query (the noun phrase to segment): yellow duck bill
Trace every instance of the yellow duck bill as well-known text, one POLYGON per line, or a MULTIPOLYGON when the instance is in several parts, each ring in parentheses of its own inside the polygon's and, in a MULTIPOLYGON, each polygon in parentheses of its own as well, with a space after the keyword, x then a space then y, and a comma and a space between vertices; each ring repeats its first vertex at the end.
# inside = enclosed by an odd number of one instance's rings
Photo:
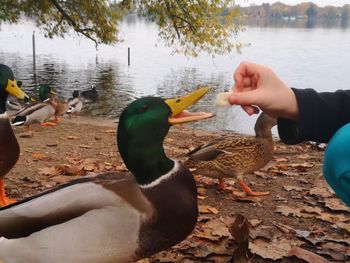
POLYGON ((170 99, 166 99, 165 102, 170 108, 172 113, 168 120, 170 124, 178 124, 211 118, 215 115, 213 113, 199 112, 189 112, 184 110, 193 105, 198 101, 209 91, 210 87, 201 87, 184 96, 170 99))
POLYGON ((6 91, 10 94, 18 98, 19 99, 23 99, 27 98, 28 99, 30 98, 23 90, 18 87, 16 80, 11 80, 9 79, 6 87, 6 91))

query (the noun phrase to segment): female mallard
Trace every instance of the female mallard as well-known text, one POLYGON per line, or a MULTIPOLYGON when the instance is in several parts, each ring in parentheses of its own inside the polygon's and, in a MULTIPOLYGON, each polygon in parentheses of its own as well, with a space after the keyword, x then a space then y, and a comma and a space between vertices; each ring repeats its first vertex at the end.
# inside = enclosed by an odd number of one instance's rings
POLYGON ((0 205, 2 206, 7 204, 13 202, 13 201, 7 198, 5 194, 4 185, 4 177, 12 168, 16 163, 19 157, 20 149, 17 141, 13 131, 10 124, 6 110, 6 101, 9 93, 10 94, 20 99, 30 98, 18 87, 12 71, 7 65, 0 64, 0 146, 1 144, 0 151, 0 205))
POLYGON ((197 169, 198 173, 206 176, 218 178, 219 180, 219 188, 224 188, 223 178, 235 176, 237 177, 242 188, 247 194, 256 196, 269 194, 269 192, 254 192, 244 183, 243 176, 246 174, 251 173, 263 167, 272 159, 274 148, 274 144, 271 131, 271 128, 276 125, 276 119, 273 118, 264 113, 261 113, 256 122, 255 127, 256 136, 230 136, 217 139, 205 145, 200 146, 188 153, 189 160, 186 161, 186 165, 197 169))
POLYGON ((166 156, 163 147, 163 141, 172 123, 182 123, 207 118, 213 115, 205 113, 187 115, 181 111, 193 104, 207 92, 208 88, 201 88, 183 97, 164 100, 160 98, 148 97, 137 100, 128 105, 121 115, 117 135, 117 142, 122 159, 133 175, 110 173, 79 179, 55 189, 0 210, 0 247, 0 261, 15 263, 23 262, 48 263, 59 263, 63 262, 78 263, 94 262, 99 263, 133 262, 168 248, 183 240, 194 228, 197 218, 197 193, 194 179, 189 170, 166 156))
POLYGON ((86 90, 81 92, 81 96, 85 99, 87 99, 95 101, 97 99, 98 95, 96 88, 96 86, 95 85, 91 85, 90 89, 86 90))
POLYGON ((81 99, 80 98, 80 92, 78 90, 74 90, 76 91, 73 91, 73 98, 68 101, 68 109, 67 114, 72 115, 78 115, 82 109, 83 105, 83 103, 81 99))
POLYGON ((12 120, 12 125, 16 126, 25 125, 29 127, 30 124, 39 123, 43 126, 50 125, 54 125, 53 123, 47 122, 50 118, 54 117, 57 110, 57 101, 54 96, 56 95, 52 90, 50 86, 46 84, 41 84, 39 87, 39 95, 41 102, 33 103, 25 107, 14 114, 14 118, 12 120))

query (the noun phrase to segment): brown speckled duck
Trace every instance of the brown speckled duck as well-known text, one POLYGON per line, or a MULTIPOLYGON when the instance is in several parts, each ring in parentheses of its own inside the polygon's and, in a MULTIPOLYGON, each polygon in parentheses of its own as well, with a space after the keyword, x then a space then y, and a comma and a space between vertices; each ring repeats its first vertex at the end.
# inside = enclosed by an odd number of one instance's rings
POLYGON ((255 192, 250 189, 243 180, 243 176, 253 172, 263 167, 272 159, 274 150, 274 144, 271 131, 271 128, 276 125, 276 119, 271 117, 264 113, 261 113, 256 122, 255 127, 256 136, 229 136, 217 139, 207 144, 200 146, 188 153, 189 160, 187 160, 185 164, 186 166, 196 168, 198 173, 206 176, 218 178, 219 180, 219 188, 223 189, 224 185, 223 178, 236 176, 243 190, 249 195, 257 196, 270 194, 267 192, 255 192))

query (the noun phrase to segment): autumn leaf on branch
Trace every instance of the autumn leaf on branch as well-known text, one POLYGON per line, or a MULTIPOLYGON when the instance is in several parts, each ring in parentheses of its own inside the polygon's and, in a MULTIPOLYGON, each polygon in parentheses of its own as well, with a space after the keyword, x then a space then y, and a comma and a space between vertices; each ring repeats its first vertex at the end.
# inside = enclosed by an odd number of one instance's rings
POLYGON ((0 7, 0 21, 17 23, 23 15, 35 21, 36 25, 45 32, 45 36, 50 38, 57 37, 63 37, 73 31, 93 41, 96 47, 100 44, 114 44, 122 41, 118 36, 119 31, 118 22, 127 14, 133 12, 152 20, 159 26, 159 36, 167 46, 173 47, 173 51, 190 56, 197 56, 201 50, 213 54, 224 54, 239 46, 235 38, 238 32, 242 30, 237 20, 239 16, 239 9, 230 0, 220 0, 206 1, 202 0, 192 1, 178 0, 180 1, 168 0, 157 1, 145 0, 134 1, 130 0, 117 1, 97 0, 3 0, 0 7))

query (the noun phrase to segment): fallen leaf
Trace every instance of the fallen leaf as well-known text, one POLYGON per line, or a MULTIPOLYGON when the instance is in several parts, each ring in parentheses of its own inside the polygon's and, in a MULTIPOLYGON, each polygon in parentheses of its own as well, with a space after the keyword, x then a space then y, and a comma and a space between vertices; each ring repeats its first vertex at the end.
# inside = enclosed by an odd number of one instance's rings
POLYGON ((238 247, 234 252, 233 257, 236 260, 242 259, 246 258, 247 253, 249 244, 249 224, 247 219, 242 215, 238 214, 234 222, 230 227, 229 230, 231 234, 234 239, 235 243, 238 247))
POLYGON ((289 161, 289 159, 285 157, 282 157, 278 158, 274 158, 273 160, 276 162, 285 162, 289 161))
POLYGON ((18 137, 23 138, 32 138, 33 136, 33 132, 25 132, 18 135, 20 136, 18 137))
POLYGON ((348 223, 341 222, 337 222, 335 223, 336 227, 346 230, 349 234, 350 232, 350 224, 348 223))
POLYGON ((56 147, 59 145, 56 143, 47 143, 46 146, 51 147, 56 147))
POLYGON ((34 152, 33 154, 32 152, 32 158, 35 160, 41 160, 48 159, 48 156, 46 154, 38 152, 34 152))
POLYGON ((57 166, 61 171, 62 174, 68 176, 81 176, 86 175, 86 171, 88 171, 84 169, 80 166, 62 165, 58 165, 60 166, 57 166))
POLYGON ((331 258, 338 261, 345 261, 347 254, 348 245, 345 245, 340 243, 330 242, 325 242, 327 243, 322 243, 320 246, 320 250, 325 252, 325 256, 326 255, 333 257, 331 258))
POLYGON ((80 138, 76 136, 75 136, 67 136, 67 139, 72 140, 76 140, 80 138))
POLYGON ((66 159, 69 163, 77 165, 78 164, 82 161, 81 160, 77 158, 71 157, 66 157, 66 159))
POLYGON ((301 213, 300 213, 299 209, 292 208, 287 206, 277 206, 275 211, 276 213, 280 213, 285 216, 294 216, 301 217, 301 213))
POLYGON ((249 220, 250 225, 254 228, 255 227, 261 224, 262 222, 262 220, 254 219, 250 219, 252 220, 249 220))
POLYGON ((325 207, 326 207, 334 211, 346 212, 350 212, 350 208, 343 203, 339 198, 328 198, 324 200, 325 207))
POLYGON ((216 241, 221 239, 224 237, 229 237, 230 233, 228 227, 225 225, 226 224, 217 218, 208 221, 203 224, 200 225, 200 228, 196 228, 193 235, 197 237, 208 239, 212 241, 216 241))
POLYGON ((89 145, 85 144, 82 144, 78 146, 81 148, 88 149, 89 149, 93 148, 89 145))
POLYGON ((298 169, 300 171, 305 171, 309 168, 315 167, 313 166, 315 165, 307 162, 303 162, 305 163, 288 163, 287 165, 290 167, 298 169))
POLYGON ((59 175, 57 176, 55 176, 51 177, 52 180, 59 184, 65 183, 69 181, 70 179, 68 177, 59 175))
POLYGON ((264 238, 266 240, 272 240, 282 235, 280 231, 274 227, 273 226, 269 226, 259 225, 258 227, 251 229, 249 234, 252 239, 260 238, 264 238))
POLYGON ((116 133, 117 132, 116 129, 109 129, 105 130, 105 133, 116 133))
POLYGON ((285 185, 287 186, 283 186, 284 189, 289 192, 290 191, 300 191, 298 192, 303 191, 307 189, 301 187, 295 186, 285 185))
POLYGON ((249 242, 249 248, 250 252, 259 256, 265 259, 269 259, 276 260, 281 259, 286 256, 288 256, 290 251, 293 246, 294 246, 299 243, 298 242, 293 240, 288 240, 284 238, 277 238, 271 241, 267 241, 263 238, 259 238, 249 242))
POLYGON ((314 187, 309 190, 309 194, 312 195, 319 196, 325 198, 333 196, 333 193, 330 192, 329 188, 325 187, 316 187, 318 186, 314 187))
POLYGON ((218 214, 219 211, 214 207, 206 205, 199 205, 199 212, 203 214, 207 214, 210 213, 214 214, 218 214))
POLYGON ((214 214, 218 214, 219 213, 218 209, 214 208, 216 207, 208 206, 207 209, 214 214))
POLYGON ((54 166, 50 167, 39 168, 39 174, 44 175, 53 176, 60 175, 62 172, 58 167, 54 166))
POLYGON ((299 247, 294 247, 292 248, 291 248, 288 254, 288 256, 295 256, 309 263, 330 263, 329 261, 322 257, 314 253, 307 250, 303 249, 299 247))

